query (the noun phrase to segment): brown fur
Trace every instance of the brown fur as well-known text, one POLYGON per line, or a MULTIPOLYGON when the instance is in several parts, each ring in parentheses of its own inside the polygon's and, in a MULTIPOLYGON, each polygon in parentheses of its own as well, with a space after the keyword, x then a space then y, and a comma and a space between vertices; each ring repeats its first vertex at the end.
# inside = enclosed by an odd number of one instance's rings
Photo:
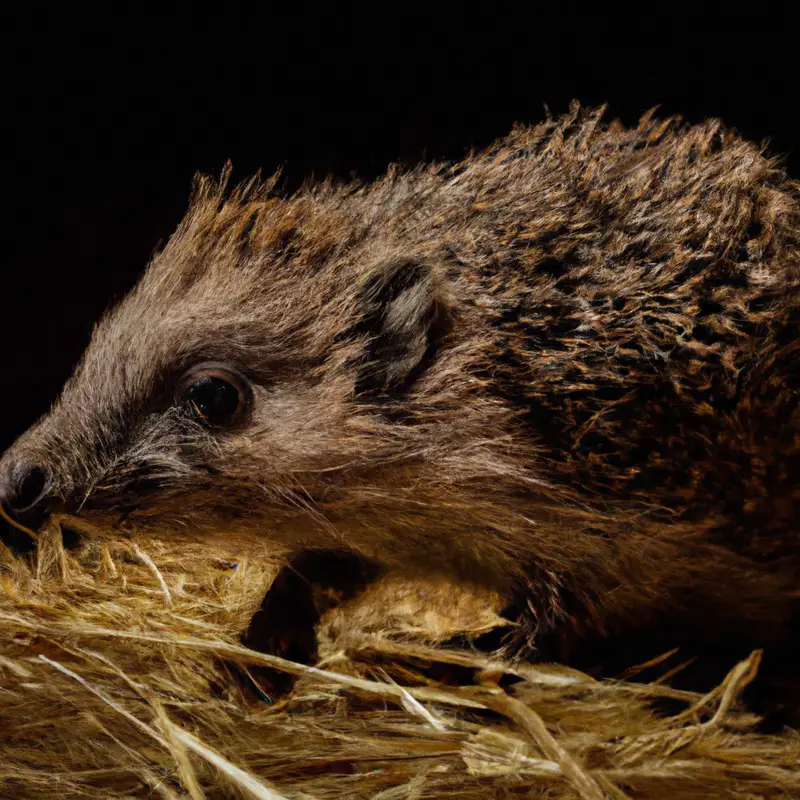
POLYGON ((700 619, 711 630, 753 630, 767 639, 786 638, 797 608, 800 496, 797 321, 800 286, 800 194, 773 159, 713 121, 692 127, 648 115, 632 130, 575 107, 567 117, 516 130, 499 144, 458 164, 396 170, 367 186, 324 183, 283 199, 255 183, 232 193, 202 178, 188 215, 131 295, 99 324, 84 358, 54 409, 6 454, 4 470, 23 458, 50 465, 56 478, 54 491, 75 524, 136 530, 184 526, 216 535, 267 538, 292 551, 317 548, 352 550, 393 570, 454 573, 525 601, 531 638, 554 632, 571 640, 646 626, 665 616, 689 625, 700 619), (172 403, 172 386, 187 366, 209 359, 236 364, 256 386, 252 417, 233 432, 213 436, 172 403))

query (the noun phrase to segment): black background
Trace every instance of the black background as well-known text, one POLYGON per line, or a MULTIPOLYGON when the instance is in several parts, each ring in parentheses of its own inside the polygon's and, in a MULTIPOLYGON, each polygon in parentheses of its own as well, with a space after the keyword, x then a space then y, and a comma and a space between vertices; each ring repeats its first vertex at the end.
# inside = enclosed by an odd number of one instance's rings
POLYGON ((12 135, 5 147, 4 192, 12 211, 4 213, 6 252, 2 259, 0 451, 47 408, 87 342, 93 320, 130 286, 150 256, 180 220, 195 171, 220 172, 226 160, 233 160, 235 178, 283 166, 288 190, 314 174, 373 177, 393 161, 411 163, 423 157, 455 158, 506 133, 514 121, 535 122, 544 117, 544 104, 561 113, 574 97, 589 105, 609 102, 611 114, 631 123, 647 108, 660 103, 663 114, 680 113, 692 121, 716 115, 755 141, 771 137, 773 152, 786 154, 790 173, 800 176, 796 137, 797 74, 790 21, 762 4, 736 17, 729 5, 694 4, 690 9, 587 15, 578 3, 557 16, 535 4, 374 4, 357 7, 295 3, 279 13, 263 8, 257 15, 229 5, 212 14, 191 5, 165 5, 157 16, 105 6, 19 12, 5 21, 3 125, 12 135))

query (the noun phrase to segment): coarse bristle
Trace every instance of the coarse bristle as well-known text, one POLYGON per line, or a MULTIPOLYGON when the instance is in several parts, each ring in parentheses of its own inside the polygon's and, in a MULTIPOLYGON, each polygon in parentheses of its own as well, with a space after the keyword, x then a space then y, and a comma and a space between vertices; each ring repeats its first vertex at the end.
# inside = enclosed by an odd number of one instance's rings
POLYGON ((326 614, 319 628, 320 662, 315 668, 243 648, 239 640, 277 569, 271 557, 241 559, 225 542, 191 542, 177 538, 96 539, 65 550, 60 532, 53 526, 29 560, 4 551, 0 557, 0 796, 11 798, 382 798, 448 798, 535 797, 592 799, 791 798, 800 796, 800 737, 790 731, 774 737, 753 732, 757 719, 737 701, 740 690, 756 675, 759 653, 733 667, 725 683, 705 697, 656 684, 595 680, 564 667, 495 663, 482 653, 446 644, 455 634, 476 635, 501 625, 496 597, 454 586, 386 578, 359 598, 326 614), (273 702, 248 681, 253 669, 265 666, 297 676, 291 694, 273 702))

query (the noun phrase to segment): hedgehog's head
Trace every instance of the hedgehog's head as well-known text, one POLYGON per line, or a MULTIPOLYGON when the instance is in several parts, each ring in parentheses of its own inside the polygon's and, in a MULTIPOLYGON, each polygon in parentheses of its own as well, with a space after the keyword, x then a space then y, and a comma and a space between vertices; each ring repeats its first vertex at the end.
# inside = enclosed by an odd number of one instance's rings
POLYGON ((5 507, 23 523, 35 527, 54 509, 86 524, 122 525, 134 530, 152 527, 257 529, 265 535, 291 520, 313 517, 325 526, 319 503, 337 500, 337 487, 365 471, 408 462, 419 455, 402 436, 382 435, 401 417, 424 404, 426 363, 442 334, 448 313, 443 280, 429 253, 401 246, 391 226, 364 211, 372 205, 364 194, 326 187, 283 201, 251 188, 226 199, 219 187, 205 181, 182 225, 128 297, 98 324, 83 359, 52 410, 16 442, 0 463, 0 490, 5 507))

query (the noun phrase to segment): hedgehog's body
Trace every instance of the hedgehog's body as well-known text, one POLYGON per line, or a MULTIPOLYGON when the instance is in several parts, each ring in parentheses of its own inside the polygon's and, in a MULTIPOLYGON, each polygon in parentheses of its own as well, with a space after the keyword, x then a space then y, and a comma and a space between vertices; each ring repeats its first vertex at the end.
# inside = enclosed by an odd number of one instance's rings
POLYGON ((76 524, 120 522, 128 529, 179 525, 250 537, 271 537, 289 549, 349 548, 392 569, 451 571, 527 599, 532 636, 544 627, 570 637, 649 624, 658 614, 763 630, 766 638, 785 637, 797 605, 800 493, 797 324, 800 289, 800 203, 795 186, 758 149, 712 123, 692 128, 645 119, 635 131, 601 125, 598 115, 575 112, 569 119, 515 132, 496 147, 457 166, 393 174, 363 189, 323 186, 284 200, 255 189, 228 199, 204 183, 186 220, 131 296, 99 326, 84 360, 54 411, 15 446, 5 464, 46 464, 53 476, 45 496, 60 498, 76 524), (249 387, 247 415, 222 431, 199 424, 175 391, 186 369, 209 360, 234 367, 249 387))

